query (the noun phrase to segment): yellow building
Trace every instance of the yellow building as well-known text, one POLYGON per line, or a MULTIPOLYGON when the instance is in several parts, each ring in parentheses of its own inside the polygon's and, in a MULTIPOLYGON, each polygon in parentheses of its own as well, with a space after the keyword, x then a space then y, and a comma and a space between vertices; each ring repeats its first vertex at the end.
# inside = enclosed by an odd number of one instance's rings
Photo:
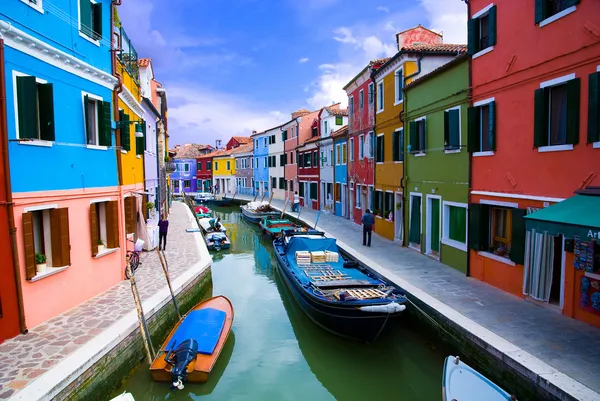
POLYGON ((374 150, 375 160, 375 183, 370 203, 376 217, 375 232, 391 240, 403 241, 403 200, 405 195, 402 188, 404 174, 404 130, 403 126, 404 86, 453 59, 457 55, 456 45, 442 44, 442 35, 419 26, 397 34, 398 53, 378 69, 374 76, 375 106, 374 150))
POLYGON ((223 150, 216 152, 212 159, 213 175, 213 184, 216 188, 216 193, 230 197, 235 193, 236 187, 235 177, 236 171, 235 160, 234 153, 236 149, 229 150, 223 150))

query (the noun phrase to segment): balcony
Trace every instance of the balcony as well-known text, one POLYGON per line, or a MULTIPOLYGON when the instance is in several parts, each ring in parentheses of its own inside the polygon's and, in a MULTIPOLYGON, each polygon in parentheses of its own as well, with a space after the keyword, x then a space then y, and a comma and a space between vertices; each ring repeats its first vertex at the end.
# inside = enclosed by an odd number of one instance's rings
POLYGON ((114 26, 113 32, 115 43, 118 43, 118 50, 116 53, 117 58, 132 78, 136 84, 140 84, 139 75, 138 55, 131 41, 122 27, 114 26))

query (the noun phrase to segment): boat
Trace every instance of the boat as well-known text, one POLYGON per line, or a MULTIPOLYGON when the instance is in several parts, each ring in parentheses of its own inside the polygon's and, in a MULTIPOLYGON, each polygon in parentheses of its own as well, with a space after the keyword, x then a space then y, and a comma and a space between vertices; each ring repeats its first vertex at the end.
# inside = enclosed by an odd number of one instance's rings
POLYGON ((210 232, 205 235, 205 239, 208 249, 211 250, 219 251, 222 249, 230 249, 231 243, 229 239, 224 232, 210 232))
POLYGON ((406 308, 406 298, 403 292, 379 276, 354 262, 344 260, 339 254, 339 250, 335 239, 326 237, 324 233, 316 230, 309 230, 305 232, 284 231, 282 236, 275 239, 273 243, 280 271, 285 283, 302 309, 313 322, 324 329, 342 337, 369 342, 376 340, 383 331, 390 318, 398 317, 406 308))
POLYGON ((171 382, 174 388, 183 389, 183 382, 202 383, 208 381, 209 376, 226 342, 231 330, 234 316, 233 306, 225 296, 216 296, 198 304, 183 316, 168 336, 150 367, 150 372, 154 381, 171 382))
POLYGON ((260 202, 250 202, 247 204, 241 206, 242 213, 245 218, 249 221, 257 224, 265 217, 271 216, 272 217, 281 215, 281 212, 276 210, 272 208, 268 202, 264 201, 260 202))
POLYGON ((132 394, 127 392, 125 392, 111 399, 110 401, 135 401, 135 400, 132 394))
POLYGON ((231 202, 221 194, 217 195, 213 197, 215 198, 207 200, 206 202, 217 206, 229 206, 231 202))
POLYGON ((226 228, 221 224, 220 230, 216 230, 211 226, 210 221, 213 218, 200 218, 198 221, 204 233, 217 232, 221 232, 225 233, 226 232, 226 228))
POLYGON ((297 230, 299 227, 287 219, 283 219, 277 218, 273 216, 267 216, 260 219, 259 225, 261 229, 265 234, 269 234, 273 238, 279 236, 285 230, 297 230))
POLYGON ((196 216, 199 218, 206 218, 211 217, 210 209, 204 206, 197 206, 194 208, 196 216))
POLYGON ((198 192, 194 198, 194 200, 197 204, 204 203, 205 203, 211 200, 214 200, 214 195, 208 192, 200 192, 199 194, 198 192))
POLYGON ((482 400, 491 401, 517 401, 516 397, 508 393, 473 368, 461 361, 459 357, 450 355, 445 359, 442 383, 442 391, 443 401, 450 401, 454 400, 463 401, 478 401, 482 400))

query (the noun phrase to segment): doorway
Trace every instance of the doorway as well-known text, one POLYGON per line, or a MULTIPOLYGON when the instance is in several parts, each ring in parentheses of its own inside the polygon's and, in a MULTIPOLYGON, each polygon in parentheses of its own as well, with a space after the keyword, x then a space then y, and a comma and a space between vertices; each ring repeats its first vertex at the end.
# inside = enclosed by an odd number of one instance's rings
POLYGON ((440 211, 441 203, 441 197, 434 195, 427 195, 427 203, 426 249, 426 253, 438 259, 439 259, 440 243, 440 237, 441 215, 440 211))
POLYGON ((422 195, 419 193, 410 193, 410 213, 409 240, 409 247, 410 247, 416 250, 421 251, 421 218, 422 206, 421 201, 422 195))
POLYGON ((550 293, 549 299, 548 303, 556 306, 560 305, 561 297, 562 272, 563 256, 563 238, 562 234, 552 238, 553 242, 553 250, 554 248, 552 267, 552 277, 550 293))
POLYGON ((395 231, 394 240, 402 242, 404 234, 403 231, 403 198, 401 193, 395 193, 394 212, 395 231))
POLYGON ((347 189, 347 185, 345 184, 341 184, 341 216, 344 217, 348 217, 347 209, 346 207, 347 189))

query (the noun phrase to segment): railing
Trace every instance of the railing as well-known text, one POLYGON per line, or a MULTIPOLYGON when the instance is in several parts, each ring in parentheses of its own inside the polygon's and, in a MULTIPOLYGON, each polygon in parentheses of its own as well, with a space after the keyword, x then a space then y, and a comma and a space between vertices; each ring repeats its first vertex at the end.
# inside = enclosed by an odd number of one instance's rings
POLYGON ((119 49, 116 53, 118 59, 137 84, 139 84, 139 75, 138 54, 123 28, 115 26, 113 29, 113 34, 118 36, 119 49))

